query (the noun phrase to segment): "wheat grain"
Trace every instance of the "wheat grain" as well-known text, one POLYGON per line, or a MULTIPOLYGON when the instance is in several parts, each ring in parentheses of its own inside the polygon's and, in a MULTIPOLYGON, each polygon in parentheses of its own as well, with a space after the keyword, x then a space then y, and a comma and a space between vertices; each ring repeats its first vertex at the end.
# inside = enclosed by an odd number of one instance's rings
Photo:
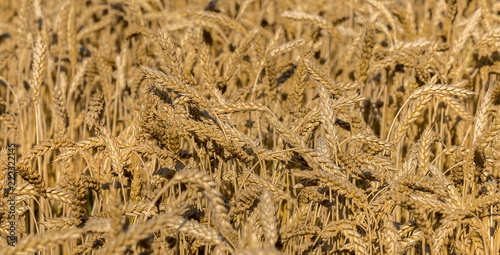
POLYGON ((32 1, 0 1, 0 144, 0 183, 6 192, 0 202, 0 235, 3 244, 0 253, 89 254, 299 254, 348 253, 365 254, 499 254, 498 231, 500 164, 499 109, 500 35, 499 3, 485 0, 455 1, 281 1, 110 1, 32 1), (10 248, 13 223, 17 240, 10 248))

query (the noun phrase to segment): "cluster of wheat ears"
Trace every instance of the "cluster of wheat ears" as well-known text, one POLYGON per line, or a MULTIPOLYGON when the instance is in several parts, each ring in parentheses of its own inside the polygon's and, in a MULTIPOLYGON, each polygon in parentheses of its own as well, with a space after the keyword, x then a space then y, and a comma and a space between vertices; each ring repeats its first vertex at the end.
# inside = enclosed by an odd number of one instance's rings
POLYGON ((367 0, 311 1, 287 0, 62 0, 0 0, 0 115, 0 175, 0 254, 431 254, 500 254, 500 52, 500 4, 494 0, 432 0, 392 1, 367 0), (18 175, 14 183, 10 174, 18 175))

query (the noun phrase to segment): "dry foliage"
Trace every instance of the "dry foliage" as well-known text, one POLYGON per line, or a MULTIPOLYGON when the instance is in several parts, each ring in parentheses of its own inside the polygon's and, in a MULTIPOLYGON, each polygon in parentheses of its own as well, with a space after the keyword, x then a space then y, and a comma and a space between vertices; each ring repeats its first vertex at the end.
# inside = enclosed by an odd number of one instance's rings
POLYGON ((16 226, 18 241, 14 247, 8 246, 10 197, 7 178, 8 149, 0 150, 0 184, 5 190, 0 202, 0 254, 25 254, 39 251, 43 254, 500 254, 500 190, 500 4, 494 0, 455 0, 391 1, 368 0, 316 1, 191 0, 187 1, 59 0, 0 1, 0 146, 17 143, 16 226))

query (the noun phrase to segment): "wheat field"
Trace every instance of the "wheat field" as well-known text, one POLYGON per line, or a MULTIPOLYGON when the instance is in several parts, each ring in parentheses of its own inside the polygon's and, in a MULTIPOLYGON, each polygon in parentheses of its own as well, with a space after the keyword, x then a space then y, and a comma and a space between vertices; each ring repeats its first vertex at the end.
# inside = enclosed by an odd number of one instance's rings
POLYGON ((0 182, 3 192, 0 201, 0 254, 377 254, 500 254, 500 3, 494 0, 345 0, 331 1, 267 0, 0 0, 0 182))

